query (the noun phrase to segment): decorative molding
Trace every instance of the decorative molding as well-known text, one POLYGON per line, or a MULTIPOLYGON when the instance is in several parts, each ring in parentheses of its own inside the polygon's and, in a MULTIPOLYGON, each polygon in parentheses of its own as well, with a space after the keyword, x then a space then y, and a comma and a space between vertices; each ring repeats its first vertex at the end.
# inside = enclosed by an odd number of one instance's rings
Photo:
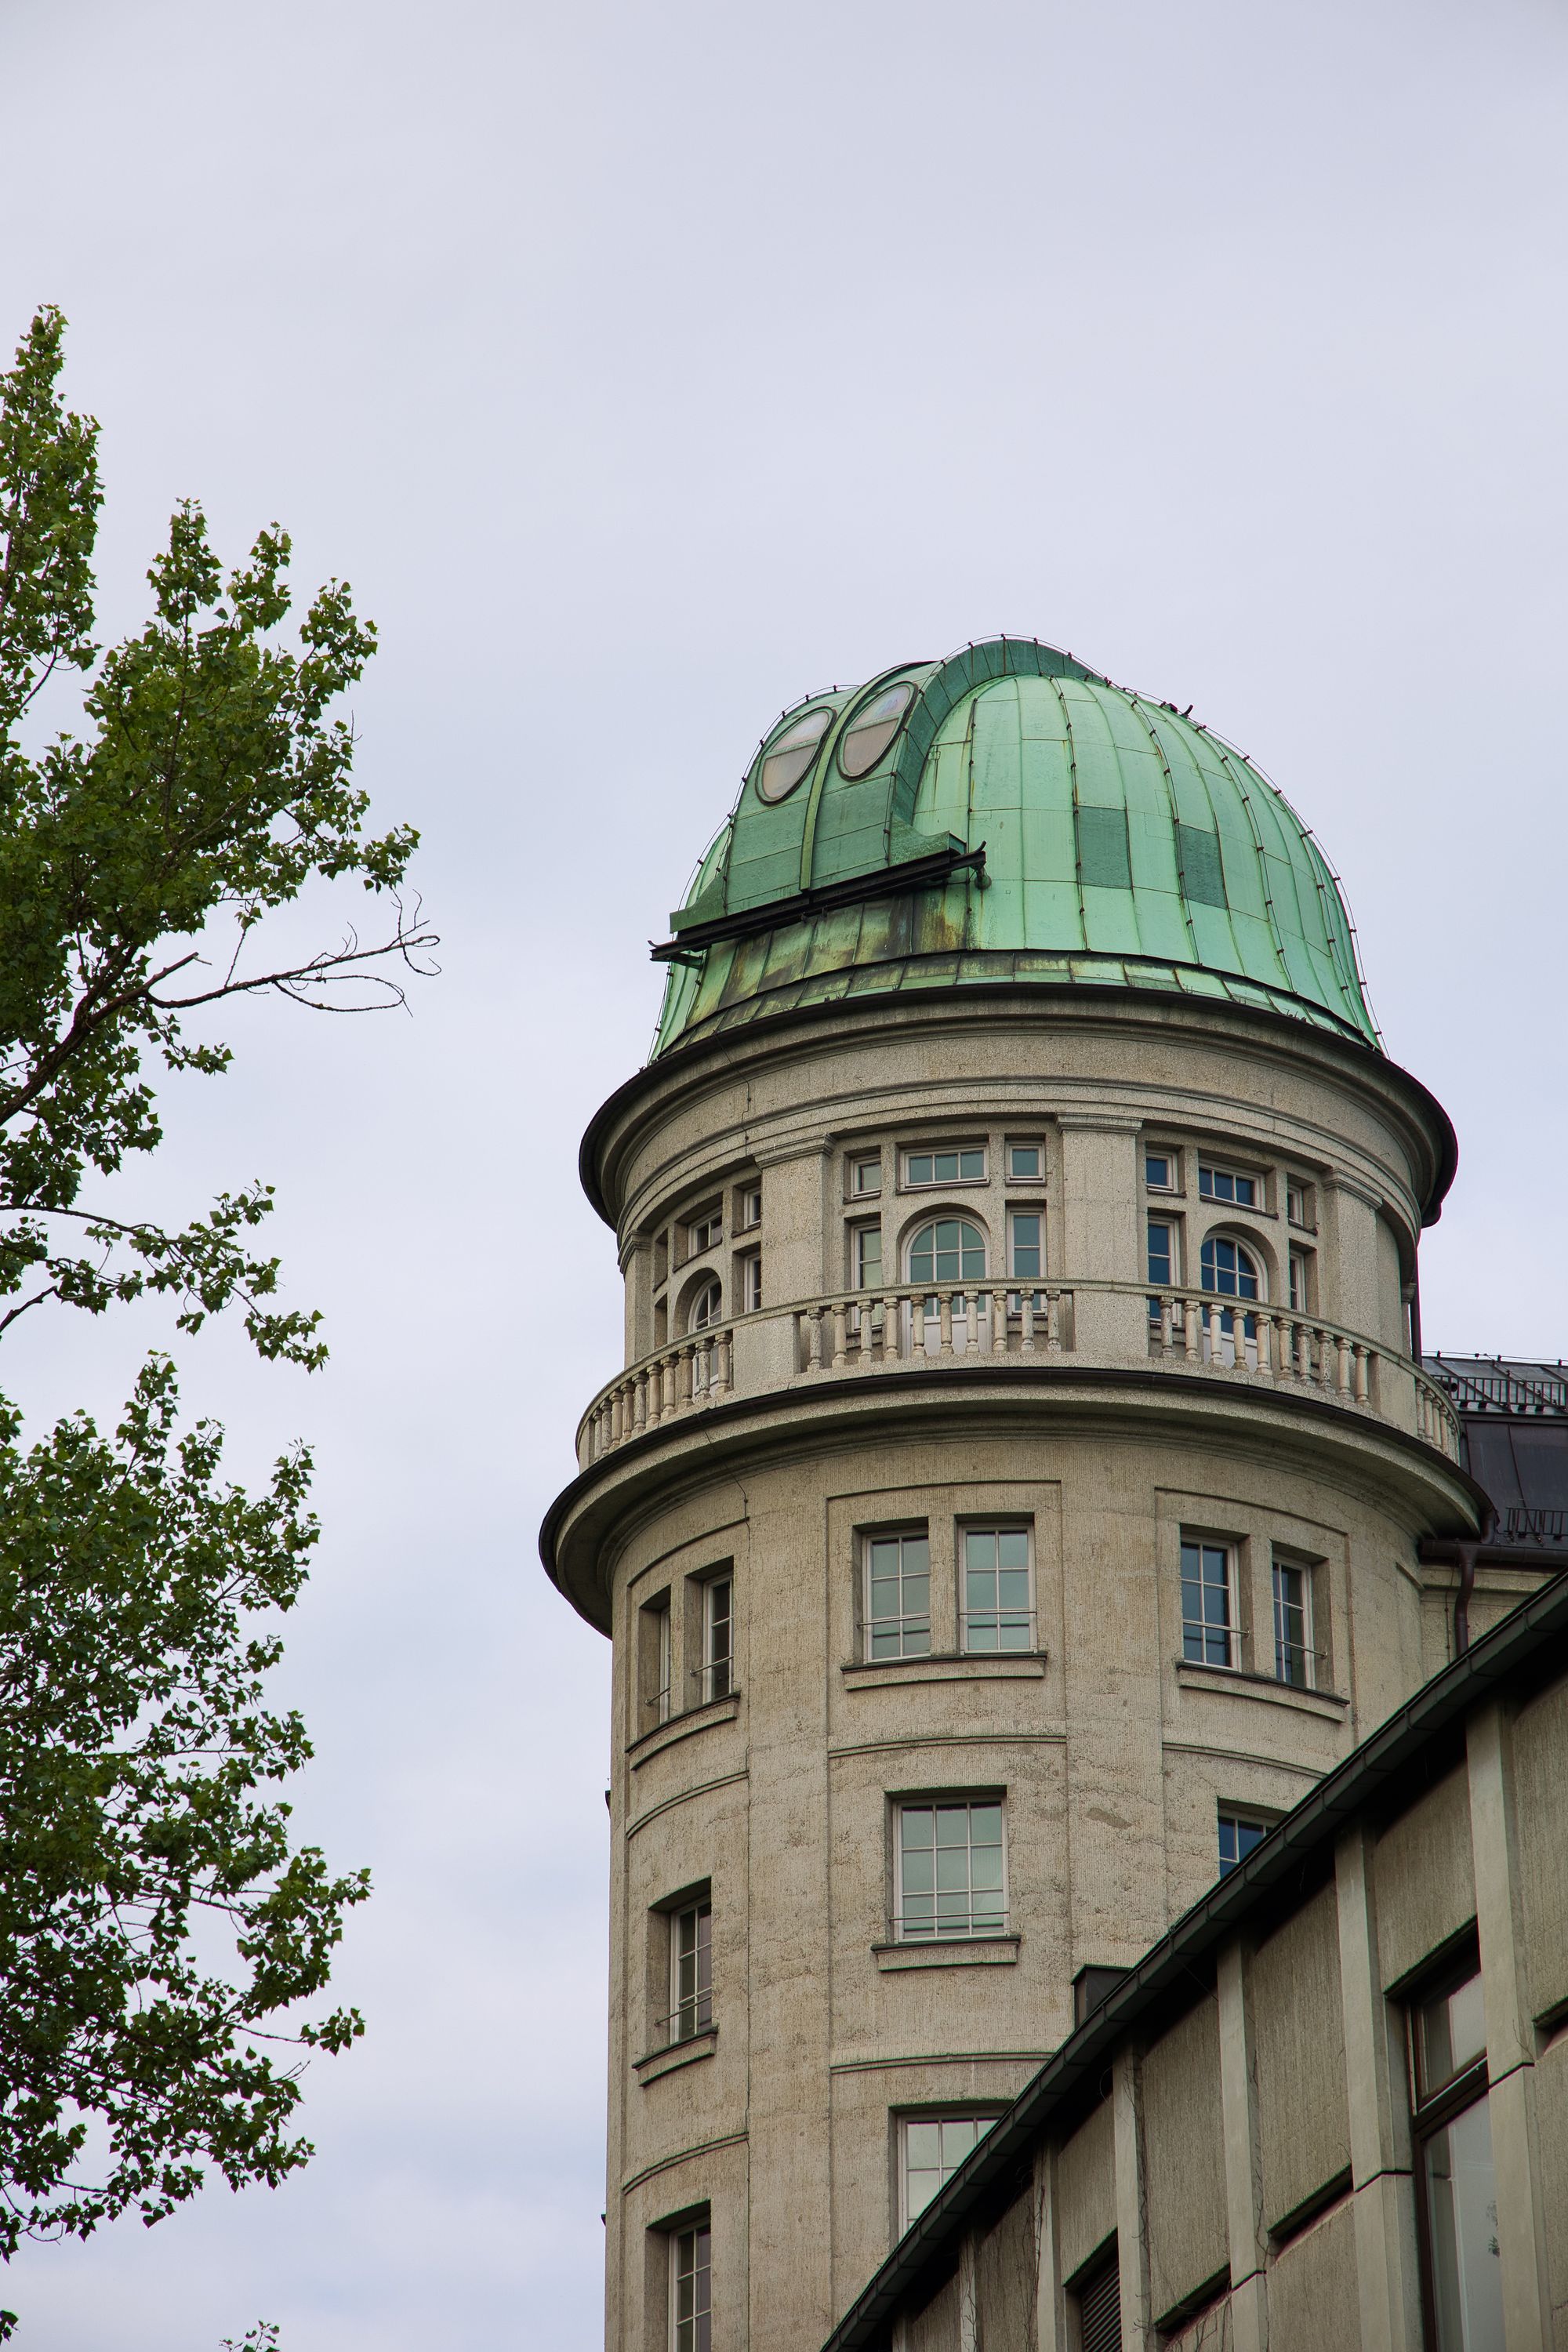
POLYGON ((1047 1652, 1042 1650, 1009 1653, 939 1653, 905 1658, 846 1662, 840 1668, 846 1690, 897 1686, 911 1683, 990 1682, 1044 1679, 1047 1652))
POLYGON ((634 2063, 633 2071, 645 2085, 682 2066, 710 2057, 716 2049, 718 2028, 712 2027, 704 2032, 647 2054, 634 2063))
POLYGON ((724 1697, 679 1713, 628 1745, 626 1753, 635 1772, 650 1758, 687 1737, 735 1718, 739 1711, 740 1691, 735 1691, 724 1697))
POLYGON ((1348 1697, 1336 1693, 1294 1685, 1245 1669, 1212 1666, 1184 1659, 1174 1660, 1178 1685, 1186 1689, 1208 1691, 1237 1698, 1259 1700, 1269 1705, 1281 1706, 1336 1723, 1344 1720, 1350 1705, 1348 1697))
POLYGON ((1016 1933, 997 1937, 958 1938, 948 1941, 884 1943, 871 1947, 879 1972, 896 1972, 911 1969, 1016 1964, 1022 1937, 1016 1933))

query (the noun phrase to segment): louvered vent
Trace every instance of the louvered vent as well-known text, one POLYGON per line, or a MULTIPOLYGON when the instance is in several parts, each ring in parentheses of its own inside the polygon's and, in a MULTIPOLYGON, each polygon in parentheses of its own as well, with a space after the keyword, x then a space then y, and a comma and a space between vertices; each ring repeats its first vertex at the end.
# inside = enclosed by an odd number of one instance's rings
POLYGON ((1118 2261, 1114 2252, 1101 2269, 1078 2294, 1080 2352, 1121 2352, 1122 2344, 1118 2261))

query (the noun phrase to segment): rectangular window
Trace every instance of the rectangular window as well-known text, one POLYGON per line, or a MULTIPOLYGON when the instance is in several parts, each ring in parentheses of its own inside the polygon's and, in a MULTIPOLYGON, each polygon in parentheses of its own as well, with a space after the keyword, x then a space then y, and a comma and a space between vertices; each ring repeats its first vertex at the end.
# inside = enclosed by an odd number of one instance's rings
POLYGON ((759 1309, 763 1303, 761 1251, 752 1251, 740 1256, 737 1261, 741 1312, 753 1312, 759 1309))
POLYGON ((896 1866, 896 1934, 899 1940, 931 1940, 1001 1935, 1006 1930, 1003 1810, 999 1797, 978 1800, 936 1800, 905 1803, 899 1806, 896 1866))
POLYGON ((953 2116, 904 2120, 900 2126, 900 2232, 907 2229, 956 2171, 996 2119, 994 2116, 953 2116))
POLYGON ((930 1550, 928 1537, 924 1531, 871 1536, 865 1542, 866 1608, 866 1655, 872 1659, 929 1654, 931 1646, 930 1550))
POLYGON ((1311 1570, 1275 1560, 1272 1570, 1273 1589, 1276 1679, 1299 1687, 1310 1687, 1314 1678, 1311 1615, 1311 1570))
POLYGON ((904 1181, 910 1186, 947 1185, 958 1182, 984 1181, 985 1174, 985 1153, 981 1147, 905 1153, 904 1158, 904 1181))
POLYGON ((1025 1280, 1037 1280, 1044 1275, 1044 1218, 1038 1211, 1011 1213, 1008 1219, 1009 1273, 1025 1280))
POLYGON ((726 1576, 710 1578, 702 1587, 702 1701, 707 1702, 729 1696, 732 1687, 732 1580, 726 1576))
POLYGON ((1184 1659, 1214 1666, 1237 1665, 1234 1601, 1234 1549, 1229 1546, 1184 1538, 1181 1547, 1184 1659))
POLYGON ((855 1197, 870 1197, 879 1194, 881 1188, 881 1165, 879 1152, 855 1158, 848 1162, 848 1192, 855 1197))
POLYGON ((1171 1288, 1175 1283, 1174 1229, 1170 1223, 1163 1220, 1149 1219, 1147 1230, 1148 1280, 1161 1288, 1171 1288))
POLYGON ((670 1595, 668 1591, 639 1609, 637 1670, 640 1706, 639 1731, 646 1731, 669 1719, 672 1709, 671 1675, 672 1654, 670 1595))
POLYGON ((1219 1874, 1222 1878, 1229 1874, 1261 1842, 1267 1832, 1268 1824, 1222 1809, 1218 1814, 1219 1874))
POLYGON ((711 2254, 710 2224, 705 2221, 689 2228, 671 2233, 669 2243, 670 2307, 670 2352, 711 2352, 711 2254))
POLYGON ((1039 1181, 1044 1175, 1044 1160, 1043 1147, 1037 1143, 1010 1143, 1007 1148, 1007 1175, 1011 1181, 1039 1181))
POLYGON ((853 1276, 854 1286, 861 1290, 880 1288, 883 1281, 882 1240, 880 1223, 862 1225, 854 1229, 852 1238, 853 1276))
POLYGON ((674 1912, 670 1917, 670 1998, 669 2041, 673 2045, 710 2030, 712 2023, 711 1918, 710 1903, 705 1899, 674 1912))
POLYGON ((963 1532, 963 1647, 967 1652, 1026 1651, 1035 1647, 1028 1534, 1026 1528, 965 1528, 963 1532))
POLYGON ((1255 1177, 1200 1163, 1199 1168, 1199 1194, 1203 1198, 1240 1206, 1256 1207, 1258 1190, 1255 1177))
POLYGON ((1292 1311, 1303 1314, 1309 1312, 1309 1283, 1307 1260, 1304 1254, 1292 1249, 1289 1254, 1289 1305, 1292 1311))
POLYGON ((742 1187, 738 1195, 738 1223, 740 1230, 748 1231, 756 1229, 762 1222, 762 1191, 760 1186, 742 1187))
POLYGON ((1120 2297, 1119 2257, 1113 2246, 1110 2254, 1078 2288, 1072 2298, 1077 2307, 1079 2352, 1122 2352, 1123 2341, 1120 2297))
POLYGON ((717 1245, 722 1239, 722 1212, 716 1206, 689 1222, 686 1228, 688 1257, 694 1256, 717 1245))
POLYGON ((1144 1161, 1145 1183, 1149 1189, 1159 1191, 1173 1191, 1176 1189, 1176 1174, 1177 1163, 1173 1154, 1164 1150, 1146 1152, 1144 1161))
POLYGON ((1482 1981, 1471 1958, 1458 1979, 1453 1976, 1410 2009, 1411 2051, 1424 2280, 1434 2352, 1472 2352, 1504 2342, 1498 2221, 1499 2190, 1491 2143, 1482 1981))
POLYGON ((1307 1230, 1311 1226, 1310 1202, 1307 1187, 1292 1181, 1287 1181, 1287 1220, 1292 1224, 1307 1230))

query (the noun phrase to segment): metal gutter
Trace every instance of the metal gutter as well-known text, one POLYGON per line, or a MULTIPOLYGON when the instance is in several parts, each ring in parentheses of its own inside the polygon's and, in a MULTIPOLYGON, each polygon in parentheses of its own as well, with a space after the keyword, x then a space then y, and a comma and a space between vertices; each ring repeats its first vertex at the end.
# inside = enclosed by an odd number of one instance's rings
POLYGON ((652 960, 673 961, 720 941, 742 938, 800 922, 844 906, 943 885, 955 874, 968 869, 982 877, 985 863, 985 844, 970 850, 955 836, 948 836, 951 846, 835 882, 815 886, 783 898, 681 928, 676 919, 677 937, 649 948, 652 960))
POLYGON ((1286 1881, 1372 1802, 1381 1789, 1416 1758, 1430 1740, 1464 1717, 1551 1641, 1568 1645, 1568 1575, 1534 1594, 1423 1687, 1281 1821, 1244 1862, 1191 1908, 1048 2061, 899 2243, 826 2342, 822 2352, 873 2352, 893 2314, 988 2196, 1032 2151, 1056 2110, 1089 2080, 1099 2080, 1121 2042, 1171 1990, 1191 1980, 1217 1948, 1241 1927, 1265 1895, 1286 1881))

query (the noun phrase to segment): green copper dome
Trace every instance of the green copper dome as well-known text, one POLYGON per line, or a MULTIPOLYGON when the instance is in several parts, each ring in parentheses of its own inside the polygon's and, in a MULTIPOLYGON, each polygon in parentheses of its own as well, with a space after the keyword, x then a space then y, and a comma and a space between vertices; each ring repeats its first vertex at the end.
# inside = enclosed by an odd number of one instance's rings
POLYGON ((797 1007, 900 991, 1003 983, 1154 988, 1265 1008, 1378 1046, 1347 912, 1333 872, 1287 801, 1240 753, 1170 706, 1118 688, 1068 656, 1030 640, 993 639, 937 663, 903 665, 860 687, 813 696, 784 715, 758 749, 731 815, 708 852, 658 957, 672 965, 654 1051, 797 1007))

